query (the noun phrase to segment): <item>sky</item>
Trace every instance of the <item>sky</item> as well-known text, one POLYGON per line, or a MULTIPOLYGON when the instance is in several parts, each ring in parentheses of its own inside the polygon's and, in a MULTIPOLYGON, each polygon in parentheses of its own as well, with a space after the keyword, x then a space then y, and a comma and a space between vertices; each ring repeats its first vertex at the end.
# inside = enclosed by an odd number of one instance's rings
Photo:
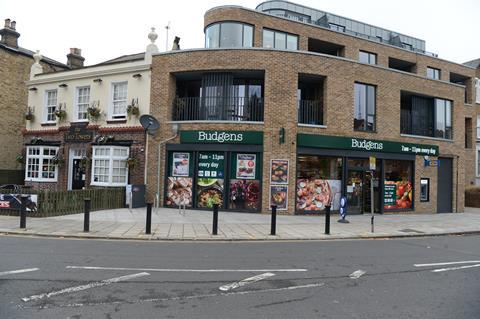
MULTIPOLYGON (((149 41, 147 37, 151 27, 155 27, 159 36, 156 42, 161 52, 166 49, 166 25, 170 22, 168 49, 171 49, 174 36, 179 36, 181 49, 204 47, 203 19, 205 12, 212 7, 224 5, 237 5, 253 9, 262 1, 258 0, 181 0, 169 1, 137 0, 133 1, 89 0, 74 1, 64 0, 0 0, 0 26, 3 26, 3 20, 7 18, 17 21, 17 30, 21 35, 18 45, 31 50, 39 50, 45 56, 66 63, 66 55, 72 47, 81 48, 87 66, 123 55, 144 52, 149 41)), ((480 0, 404 0, 400 1, 376 0, 342 0, 338 1, 316 0, 295 0, 294 2, 422 39, 426 41, 426 50, 438 54, 440 58, 459 63, 480 58, 480 0)))

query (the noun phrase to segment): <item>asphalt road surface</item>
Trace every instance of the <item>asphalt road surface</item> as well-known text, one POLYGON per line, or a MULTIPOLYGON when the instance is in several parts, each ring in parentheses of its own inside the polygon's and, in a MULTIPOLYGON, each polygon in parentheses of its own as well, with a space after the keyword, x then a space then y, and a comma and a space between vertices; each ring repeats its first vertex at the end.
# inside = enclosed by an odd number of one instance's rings
POLYGON ((263 318, 422 318, 449 319, 480 318, 480 236, 385 240, 283 242, 150 242, 50 239, 0 236, 0 318, 77 318, 263 318))

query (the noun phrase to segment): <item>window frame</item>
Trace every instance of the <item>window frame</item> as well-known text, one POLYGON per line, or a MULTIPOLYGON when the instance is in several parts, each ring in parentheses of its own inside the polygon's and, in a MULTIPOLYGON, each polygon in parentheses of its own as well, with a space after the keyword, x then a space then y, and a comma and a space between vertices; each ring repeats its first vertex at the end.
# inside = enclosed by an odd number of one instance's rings
POLYGON ((479 104, 480 104, 480 78, 476 78, 475 80, 476 96, 476 103, 479 104))
POLYGON ((90 105, 91 89, 92 88, 88 85, 84 85, 86 86, 77 86, 75 89, 74 104, 74 119, 79 122, 83 122, 83 121, 87 122, 89 121, 88 116, 88 112, 87 110, 90 105), (88 88, 88 102, 84 103, 79 103, 80 91, 81 89, 85 89, 88 88), (85 118, 80 118, 79 115, 79 108, 80 104, 85 105, 86 105, 85 112, 85 118))
POLYGON ((356 111, 356 86, 358 85, 362 85, 366 87, 365 102, 364 115, 365 113, 365 121, 364 128, 362 129, 355 128, 355 124, 354 125, 354 131, 367 132, 376 132, 377 127, 376 124, 376 105, 377 87, 376 85, 360 82, 354 82, 354 122, 355 123, 356 115, 355 113, 356 111), (374 114, 368 113, 368 106, 369 98, 368 89, 369 87, 373 88, 374 92, 374 102, 373 100, 374 106, 373 104, 374 114), (367 129, 368 127, 367 122, 368 124, 368 118, 369 116, 373 116, 373 127, 371 130, 367 129))
POLYGON ((359 50, 359 62, 362 63, 372 65, 377 65, 377 55, 378 54, 363 50, 359 50), (366 54, 367 56, 367 62, 363 62, 361 59, 361 56, 362 54, 366 54), (374 63, 372 63, 372 56, 374 59, 374 63))
POLYGON ((109 108, 110 112, 108 113, 110 114, 109 118, 112 119, 124 120, 127 116, 128 94, 128 81, 119 81, 115 82, 112 82, 111 85, 110 99, 109 108), (124 100, 125 102, 125 112, 123 113, 115 113, 115 107, 114 105, 116 101, 124 101, 122 100, 114 100, 115 92, 115 87, 118 85, 124 85, 122 84, 126 85, 126 96, 124 100))
POLYGON ((447 99, 439 98, 434 98, 434 114, 433 119, 434 123, 434 132, 433 137, 438 138, 440 138, 448 140, 453 140, 453 124, 452 120, 453 114, 453 101, 447 99), (437 125, 438 121, 437 114, 438 116, 437 103, 439 101, 443 101, 444 103, 443 119, 445 128, 443 137, 436 136, 436 132, 438 128, 437 125), (448 110, 450 110, 450 124, 448 127, 447 122, 447 118, 448 110), (449 128, 451 137, 447 137, 447 132, 449 128))
POLYGON ((58 106, 58 90, 56 89, 48 89, 50 90, 45 90, 44 101, 44 107, 43 112, 44 110, 44 115, 43 117, 44 123, 56 123, 56 119, 55 112, 58 106), (55 104, 49 104, 49 94, 55 92, 55 104), (49 108, 52 108, 53 112, 49 112, 49 108), (50 119, 49 120, 50 114, 52 119, 50 119))
MULTIPOLYGON (((243 47, 248 48, 254 47, 255 27, 254 25, 238 21, 232 21, 226 21, 216 22, 209 25, 205 28, 205 36, 204 47, 209 49, 216 48, 225 48, 222 44, 222 40, 221 42, 222 37, 221 32, 222 34, 222 25, 225 24, 233 24, 242 25, 241 38, 242 45, 239 47, 243 47), (207 46, 207 38, 206 34, 208 29, 211 27, 216 27, 214 26, 218 26, 218 36, 217 43, 218 41, 218 46, 214 47, 210 46, 207 46), (246 43, 245 38, 245 27, 250 27, 252 31, 251 34, 252 34, 251 39, 251 45, 247 46, 244 44, 246 43)), ((225 47, 228 48, 232 48, 230 47, 225 47)))
POLYGON ((476 152, 476 177, 480 177, 480 147, 477 143, 476 152))
POLYGON ((129 168, 126 162, 129 157, 130 153, 130 147, 126 146, 108 145, 93 145, 92 148, 92 155, 91 176, 91 180, 90 185, 95 186, 114 186, 112 187, 121 186, 126 186, 129 181, 129 168), (125 161, 126 169, 125 183, 116 183, 112 182, 113 176, 113 164, 114 160, 125 161), (96 166, 95 164, 95 160, 108 160, 108 182, 101 182, 95 181, 95 170, 96 166), (114 156, 114 149, 127 149, 127 155, 124 157, 114 156), (109 155, 96 155, 96 149, 109 149, 109 155))
MULTIPOLYGON (((40 182, 57 182, 58 178, 58 165, 48 164, 43 162, 50 160, 58 155, 59 150, 58 146, 35 145, 31 145, 26 147, 25 165, 25 181, 40 182), (29 177, 29 172, 36 172, 29 169, 29 158, 38 159, 38 177, 29 177), (54 174, 54 178, 46 178, 42 177, 42 169, 44 165, 50 166, 55 166, 54 174), (44 155, 44 150, 46 149, 55 150, 55 155, 44 155), (37 155, 29 154, 31 149, 39 149, 39 154, 37 155)), ((48 169, 47 172, 51 172, 48 169)), ((31 164, 32 166, 35 164, 31 164)))
POLYGON ((429 79, 436 80, 440 80, 441 78, 441 69, 436 68, 428 66, 427 67, 427 78, 429 79), (429 75, 429 71, 431 71, 433 72, 432 76, 429 75))
POLYGON ((264 44, 264 33, 267 32, 272 32, 273 34, 273 48, 272 46, 271 49, 277 49, 282 50, 295 51, 299 50, 299 36, 295 34, 287 32, 281 31, 276 30, 268 28, 263 28, 262 31, 262 47, 265 48, 270 48, 270 47, 266 47, 264 44), (277 34, 281 34, 284 36, 285 42, 285 47, 283 48, 277 48, 276 45, 276 40, 277 34), (289 36, 291 39, 292 37, 296 38, 296 48, 294 49, 289 49, 288 46, 288 40, 289 36))

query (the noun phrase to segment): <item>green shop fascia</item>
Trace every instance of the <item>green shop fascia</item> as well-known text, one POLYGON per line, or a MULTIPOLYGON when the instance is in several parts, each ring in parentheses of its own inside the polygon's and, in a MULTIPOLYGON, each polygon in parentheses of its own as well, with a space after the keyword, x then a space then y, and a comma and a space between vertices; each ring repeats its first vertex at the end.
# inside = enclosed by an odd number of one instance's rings
POLYGON ((175 207, 179 205, 184 205, 189 208, 204 209, 211 209, 214 204, 219 204, 222 209, 228 210, 252 212, 260 212, 262 200, 263 132, 257 131, 192 130, 180 131, 180 144, 167 144, 167 150, 166 173, 164 201, 165 206, 175 207))

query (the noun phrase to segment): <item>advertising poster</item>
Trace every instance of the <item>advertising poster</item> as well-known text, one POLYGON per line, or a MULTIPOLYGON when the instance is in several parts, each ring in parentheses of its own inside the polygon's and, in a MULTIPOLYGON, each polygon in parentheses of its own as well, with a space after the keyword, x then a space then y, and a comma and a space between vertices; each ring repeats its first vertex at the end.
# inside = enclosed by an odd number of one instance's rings
POLYGON ((271 185, 270 188, 270 207, 271 205, 275 205, 277 206, 277 210, 287 210, 288 200, 288 186, 286 185, 271 185))
POLYGON ((232 179, 229 186, 230 192, 230 197, 229 207, 230 209, 251 210, 258 211, 261 207, 260 184, 259 180, 232 179))
POLYGON ((187 207, 191 207, 193 202, 192 191, 193 179, 186 177, 168 177, 167 186, 167 192, 165 201, 167 206, 179 206, 179 204, 185 205, 187 207))
POLYGON ((384 188, 384 209, 408 209, 412 208, 413 190, 411 182, 407 181, 385 181, 384 188))
MULTIPOLYGON (((0 194, 0 209, 21 210, 21 194, 0 194)), ((26 203, 26 211, 34 213, 37 212, 38 199, 38 195, 29 194, 26 203)))
POLYGON ((224 153, 206 152, 200 152, 198 160, 198 172, 197 176, 204 178, 214 178, 214 179, 218 178, 223 179, 224 177, 224 163, 225 157, 224 153))
POLYGON ((256 158, 256 154, 237 154, 237 158, 236 177, 238 179, 255 179, 256 158))
POLYGON ((271 177, 270 182, 273 184, 288 184, 288 170, 289 162, 288 160, 276 159, 272 159, 271 162, 271 177))
POLYGON ((188 177, 189 175, 190 154, 188 153, 178 153, 174 152, 173 154, 172 175, 175 177, 188 177))
POLYGON ((197 207, 202 208, 207 208, 211 209, 214 204, 218 204, 221 208, 223 204, 224 180, 223 179, 209 178, 198 178, 197 183, 197 207))
POLYGON ((332 211, 339 210, 340 206, 341 192, 341 187, 342 185, 341 180, 308 179, 297 179, 296 211, 301 212, 322 212, 329 203, 332 211))

